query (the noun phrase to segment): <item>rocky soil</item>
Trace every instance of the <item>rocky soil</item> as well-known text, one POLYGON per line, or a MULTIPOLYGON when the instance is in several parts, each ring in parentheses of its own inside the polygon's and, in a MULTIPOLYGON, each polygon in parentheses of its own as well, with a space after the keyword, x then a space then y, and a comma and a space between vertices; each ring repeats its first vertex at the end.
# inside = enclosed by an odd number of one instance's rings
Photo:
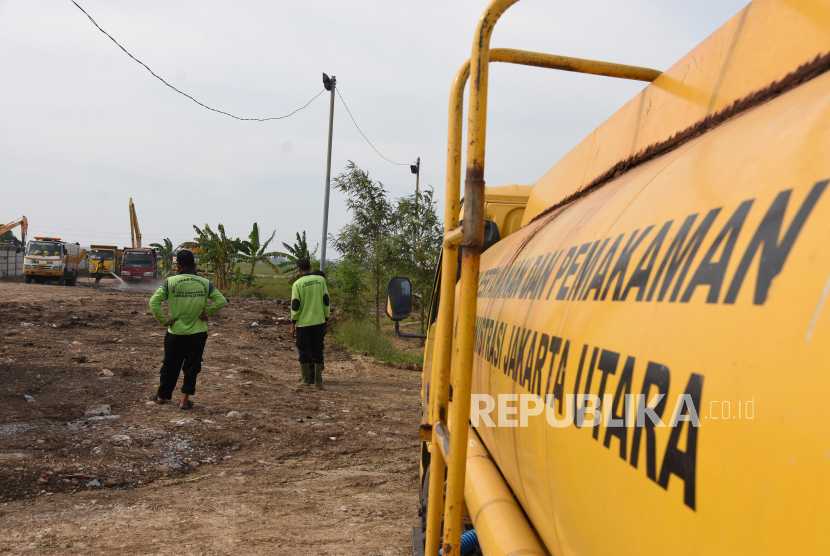
POLYGON ((0 287, 0 554, 24 552, 102 554, 322 554, 411 555, 410 531, 418 522, 418 439, 420 372, 384 365, 327 343, 324 391, 297 389, 299 371, 293 342, 288 333, 287 301, 234 298, 210 323, 208 342, 192 411, 179 411, 177 404, 157 405, 146 400, 156 390, 165 330, 149 315, 147 291, 2 283, 0 287))

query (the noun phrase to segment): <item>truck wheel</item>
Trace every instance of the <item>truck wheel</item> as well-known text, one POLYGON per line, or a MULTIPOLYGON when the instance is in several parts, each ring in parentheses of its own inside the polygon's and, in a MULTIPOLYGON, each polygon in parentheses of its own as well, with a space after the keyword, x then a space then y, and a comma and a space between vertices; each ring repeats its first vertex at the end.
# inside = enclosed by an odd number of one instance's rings
POLYGON ((64 286, 66 281, 65 277, 64 276, 60 276, 58 280, 58 285, 60 286, 64 286))
POLYGON ((32 282, 32 276, 28 274, 24 275, 24 283, 29 284, 33 283, 32 282))

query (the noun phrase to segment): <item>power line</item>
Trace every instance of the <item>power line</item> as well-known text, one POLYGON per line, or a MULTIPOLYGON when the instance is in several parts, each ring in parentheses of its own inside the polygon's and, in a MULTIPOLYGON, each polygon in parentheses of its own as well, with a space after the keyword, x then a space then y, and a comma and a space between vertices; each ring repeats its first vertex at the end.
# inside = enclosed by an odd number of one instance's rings
POLYGON ((341 101, 346 109, 356 128, 366 141, 380 157, 389 162, 395 165, 402 166, 409 166, 409 163, 398 163, 391 160, 382 155, 374 146, 360 129, 355 120, 344 100, 340 92, 340 86, 336 87, 336 91, 341 101))
MULTIPOLYGON (((59 227, 36 225, 38 226, 29 226, 33 229, 40 229, 55 230, 79 232, 86 232, 105 235, 109 235, 123 237, 130 237, 129 233, 80 229, 65 228, 59 227)), ((164 232, 142 232, 142 235, 160 235, 183 236, 191 236, 195 235, 195 232, 189 233, 174 233, 172 234, 164 232)))
MULTIPOLYGON (((130 238, 132 234, 126 233, 67 228, 37 225, 28 227, 31 230, 55 230, 75 232, 86 232, 97 235, 92 236, 81 234, 73 234, 82 237, 109 237, 113 239, 126 238, 130 238)), ((194 232, 173 233, 161 232, 142 232, 142 236, 148 236, 159 237, 163 236, 176 237, 189 237, 193 238, 198 235, 194 232)), ((280 238, 295 239, 295 236, 276 234, 274 238, 280 238)))
POLYGON ((89 19, 94 25, 132 59, 141 65, 156 78, 168 87, 180 94, 188 98, 199 105, 207 109, 218 113, 223 114, 235 119, 245 121, 259 121, 278 120, 286 118, 305 108, 309 105, 326 90, 322 90, 303 106, 286 115, 277 117, 257 118, 247 118, 239 117, 224 111, 216 109, 206 105, 180 90, 166 81, 154 72, 145 64, 136 58, 122 46, 108 33, 100 27, 97 23, 75 0, 71 0, 89 19))

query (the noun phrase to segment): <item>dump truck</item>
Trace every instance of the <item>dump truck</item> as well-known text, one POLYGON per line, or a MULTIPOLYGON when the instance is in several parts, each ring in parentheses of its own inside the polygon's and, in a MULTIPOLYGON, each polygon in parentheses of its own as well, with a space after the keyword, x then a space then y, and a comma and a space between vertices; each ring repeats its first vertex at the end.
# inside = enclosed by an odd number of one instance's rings
POLYGON ((117 246, 99 245, 91 245, 89 253, 89 268, 90 276, 94 277, 96 286, 102 278, 112 276, 120 276, 121 270, 121 260, 123 252, 117 246))
POLYGON ((159 278, 158 258, 156 250, 149 248, 142 248, 142 238, 133 201, 130 197, 129 208, 131 239, 131 246, 123 249, 121 277, 124 282, 147 281, 153 281, 159 278))
POLYGON ((81 248, 79 243, 64 242, 61 238, 37 236, 26 244, 26 253, 24 258, 23 273, 25 283, 55 281, 60 285, 76 286, 79 269, 83 267, 83 262, 86 255, 86 250, 81 248))
POLYGON ((124 247, 121 265, 121 279, 126 282, 147 281, 153 281, 158 279, 159 274, 157 253, 154 249, 148 248, 132 248, 124 247))
MULTIPOLYGON (((666 71, 489 46, 493 28, 515 0, 494 0, 478 22, 470 60, 457 73, 450 92, 444 246, 429 319, 423 368, 420 485, 422 526, 412 529, 415 554, 458 556, 477 543, 481 554, 625 555, 830 554, 830 417, 812 393, 830 389, 830 248, 830 164, 830 6, 829 2, 755 0, 666 71), (497 202, 484 182, 488 68, 495 61, 647 81, 648 85, 536 180, 521 204, 521 225, 510 233, 490 205, 497 202), (461 144, 467 145, 463 209, 461 202, 461 144), (464 88, 470 82, 468 115, 463 114, 464 88)), ((411 288, 406 277, 396 277, 387 286, 387 313, 397 321, 411 310, 411 288)))

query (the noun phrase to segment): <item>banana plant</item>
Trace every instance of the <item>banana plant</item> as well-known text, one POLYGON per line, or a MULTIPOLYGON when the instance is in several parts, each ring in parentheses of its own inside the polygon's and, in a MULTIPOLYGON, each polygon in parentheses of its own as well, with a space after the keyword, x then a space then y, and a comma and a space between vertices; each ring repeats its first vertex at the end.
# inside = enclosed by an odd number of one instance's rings
POLYGON ((279 264, 280 270, 288 270, 296 268, 297 260, 301 258, 306 258, 312 261, 317 253, 317 246, 315 246, 314 251, 309 251, 308 244, 306 240, 306 233, 304 230, 301 236, 299 232, 296 232, 296 241, 292 246, 284 242, 282 244, 287 252, 278 252, 274 255, 284 257, 288 260, 279 264))
POLYGON ((149 247, 153 247, 157 251, 157 255, 160 262, 161 271, 163 276, 166 277, 172 272, 174 251, 173 244, 169 238, 164 238, 164 245, 157 243, 151 243, 149 247))
POLYGON ((240 290, 240 285, 246 280, 242 272, 241 267, 236 267, 235 275, 230 279, 236 286, 236 290, 238 294, 240 290))
POLYGON ((217 227, 218 233, 213 231, 207 223, 203 229, 193 226, 199 237, 194 239, 204 251, 200 256, 200 262, 207 264, 212 271, 217 286, 221 288, 229 285, 231 276, 233 275, 236 264, 239 260, 242 243, 239 239, 233 239, 228 237, 222 224, 217 227))
POLYGON ((275 235, 275 230, 269 239, 263 243, 261 242, 258 224, 254 223, 253 228, 246 241, 244 240, 240 242, 239 255, 239 261, 242 263, 250 264, 250 271, 248 274, 246 287, 250 288, 254 279, 254 273, 256 264, 260 262, 272 268, 276 273, 280 273, 279 267, 269 260, 280 255, 278 252, 267 252, 268 247, 275 235))

